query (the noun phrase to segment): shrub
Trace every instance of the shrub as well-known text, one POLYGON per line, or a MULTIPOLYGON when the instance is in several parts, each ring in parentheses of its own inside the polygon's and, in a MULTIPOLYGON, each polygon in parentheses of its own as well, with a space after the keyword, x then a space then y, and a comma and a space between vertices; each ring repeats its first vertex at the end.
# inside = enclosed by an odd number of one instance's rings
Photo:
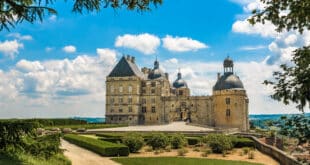
POLYGON ((163 149, 169 145, 169 139, 166 135, 162 133, 157 133, 159 134, 153 134, 150 138, 147 143, 149 145, 154 149, 163 149))
POLYGON ((127 156, 129 155, 129 151, 128 147, 122 144, 117 144, 96 139, 82 136, 71 134, 66 134, 65 136, 64 134, 64 139, 72 143, 84 148, 88 149, 97 153, 104 156, 127 156))
POLYGON ((170 141, 172 148, 177 149, 183 147, 186 143, 186 141, 184 135, 180 134, 175 134, 170 137, 170 141))
POLYGON ((166 152, 171 152, 171 146, 167 146, 165 149, 166 152))
POLYGON ((248 154, 248 159, 254 159, 255 155, 253 151, 250 151, 248 154))
POLYGON ((193 151, 198 152, 200 152, 200 149, 197 147, 196 146, 193 150, 193 151))
POLYGON ((130 133, 132 134, 128 134, 122 138, 122 140, 123 144, 124 144, 129 147, 129 151, 132 153, 138 152, 143 146, 144 142, 144 140, 142 136, 138 134, 134 133, 130 133))
POLYGON ((202 138, 196 137, 186 137, 186 138, 188 145, 198 145, 196 144, 200 143, 201 139, 202 138))
POLYGON ((146 149, 145 147, 145 152, 152 152, 153 150, 153 148, 151 147, 147 147, 146 149))
POLYGON ((235 136, 231 136, 230 138, 234 147, 236 148, 249 147, 253 147, 254 149, 255 145, 254 141, 248 138, 237 137, 235 136))
POLYGON ((187 152, 188 154, 188 150, 185 148, 180 148, 182 149, 178 149, 177 154, 178 152, 178 156, 185 156, 186 154, 187 152))
POLYGON ((232 143, 229 137, 225 135, 221 134, 209 134, 205 139, 206 142, 211 148, 214 153, 223 153, 225 151, 232 149, 232 143))
POLYGON ((201 156, 206 157, 213 152, 211 151, 213 150, 207 149, 203 150, 203 153, 201 155, 201 156))
POLYGON ((245 153, 245 155, 249 153, 250 149, 251 148, 245 147, 243 149, 242 147, 243 153, 244 155, 245 153))

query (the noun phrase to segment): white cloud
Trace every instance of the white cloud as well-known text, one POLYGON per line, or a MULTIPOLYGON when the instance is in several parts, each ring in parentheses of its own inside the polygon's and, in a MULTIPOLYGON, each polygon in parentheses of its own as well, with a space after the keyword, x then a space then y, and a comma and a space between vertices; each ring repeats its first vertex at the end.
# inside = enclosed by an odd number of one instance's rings
POLYGON ((22 35, 19 33, 11 33, 6 36, 11 37, 18 39, 19 40, 32 40, 33 39, 31 35, 22 35))
POLYGON ((0 53, 2 53, 6 56, 8 56, 13 59, 19 52, 19 49, 24 47, 22 43, 21 43, 16 40, 9 41, 7 40, 3 42, 0 42, 0 53))
POLYGON ((181 52, 192 51, 196 51, 200 49, 208 48, 209 47, 205 44, 196 40, 190 39, 192 38, 182 37, 177 37, 179 36, 174 37, 167 35, 166 37, 162 39, 163 43, 163 47, 170 51, 175 52, 181 52))
POLYGON ((56 15, 52 15, 49 17, 49 21, 55 22, 57 20, 57 16, 56 15))
POLYGON ((243 50, 250 51, 255 50, 264 49, 267 47, 263 45, 255 45, 253 46, 243 46, 238 49, 243 50))
POLYGON ((165 63, 171 63, 173 65, 178 63, 178 59, 174 58, 173 58, 166 60, 165 63))
POLYGON ((67 53, 72 53, 76 52, 76 47, 72 45, 70 45, 63 47, 63 49, 62 50, 67 53))
POLYGON ((267 21, 266 20, 265 24, 259 23, 252 25, 246 19, 244 20, 239 20, 235 22, 232 26, 232 28, 233 32, 240 33, 250 34, 254 34, 259 35, 263 37, 276 37, 278 34, 279 33, 275 31, 275 27, 271 22, 267 21))
POLYGON ((156 50, 160 44, 160 39, 156 36, 151 34, 145 33, 137 35, 127 34, 126 34, 122 36, 118 36, 116 39, 115 44, 116 47, 121 47, 130 48, 138 51, 143 53, 147 55, 149 54, 153 54, 157 51, 156 50))
POLYGON ((9 70, 5 71, 0 70, 0 103, 1 107, 0 116, 3 117, 57 117, 80 116, 104 116, 105 99, 105 78, 115 64, 117 52, 111 49, 97 49, 97 56, 80 55, 71 60, 66 59, 60 60, 35 61, 23 60, 18 61, 15 66, 9 70))

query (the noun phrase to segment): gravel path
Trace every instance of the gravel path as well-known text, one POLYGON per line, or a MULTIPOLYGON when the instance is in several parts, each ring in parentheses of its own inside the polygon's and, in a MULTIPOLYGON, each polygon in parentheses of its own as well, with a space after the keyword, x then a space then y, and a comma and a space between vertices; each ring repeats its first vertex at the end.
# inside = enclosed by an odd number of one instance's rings
POLYGON ((62 139, 61 142, 61 148, 64 149, 65 149, 64 155, 72 162, 72 165, 120 165, 120 164, 113 161, 108 158, 104 157, 101 156, 88 150, 82 148, 68 142, 62 139))

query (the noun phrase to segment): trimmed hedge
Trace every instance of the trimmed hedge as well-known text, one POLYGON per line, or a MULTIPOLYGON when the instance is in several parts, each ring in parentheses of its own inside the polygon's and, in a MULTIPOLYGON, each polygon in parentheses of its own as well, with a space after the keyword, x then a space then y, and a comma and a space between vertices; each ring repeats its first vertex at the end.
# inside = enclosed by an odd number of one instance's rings
POLYGON ((117 138, 121 139, 124 135, 118 134, 112 134, 114 133, 110 134, 100 133, 101 134, 96 134, 96 136, 106 138, 117 138))
POLYGON ((105 141, 99 140, 92 138, 82 136, 71 134, 66 134, 65 136, 64 134, 64 139, 70 142, 79 146, 87 149, 97 153, 104 156, 127 156, 129 155, 129 151, 128 147, 122 144, 117 144, 105 141))
POLYGON ((255 145, 254 141, 248 138, 240 137, 235 137, 233 136, 229 139, 231 139, 232 143, 235 148, 250 147, 255 147, 255 145))
POLYGON ((188 145, 194 145, 198 144, 201 140, 201 138, 199 137, 186 137, 186 138, 188 145))
POLYGON ((99 140, 105 141, 113 143, 121 143, 122 142, 121 138, 111 138, 101 137, 103 138, 99 138, 99 140))

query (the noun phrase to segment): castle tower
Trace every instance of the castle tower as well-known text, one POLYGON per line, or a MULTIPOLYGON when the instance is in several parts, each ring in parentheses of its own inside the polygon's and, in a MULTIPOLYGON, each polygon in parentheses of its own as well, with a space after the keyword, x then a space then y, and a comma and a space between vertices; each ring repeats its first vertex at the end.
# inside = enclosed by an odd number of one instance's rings
POLYGON ((182 77, 182 73, 181 75, 180 68, 177 75, 177 79, 172 83, 174 84, 172 84, 175 91, 175 95, 180 96, 190 96, 190 91, 185 80, 182 77))
POLYGON ((213 109, 214 123, 215 127, 238 128, 242 131, 246 131, 249 129, 248 110, 248 98, 245 90, 241 81, 238 76, 233 73, 233 69, 234 65, 232 60, 228 57, 223 61, 224 73, 225 74, 221 75, 219 73, 217 81, 213 88, 213 109))

